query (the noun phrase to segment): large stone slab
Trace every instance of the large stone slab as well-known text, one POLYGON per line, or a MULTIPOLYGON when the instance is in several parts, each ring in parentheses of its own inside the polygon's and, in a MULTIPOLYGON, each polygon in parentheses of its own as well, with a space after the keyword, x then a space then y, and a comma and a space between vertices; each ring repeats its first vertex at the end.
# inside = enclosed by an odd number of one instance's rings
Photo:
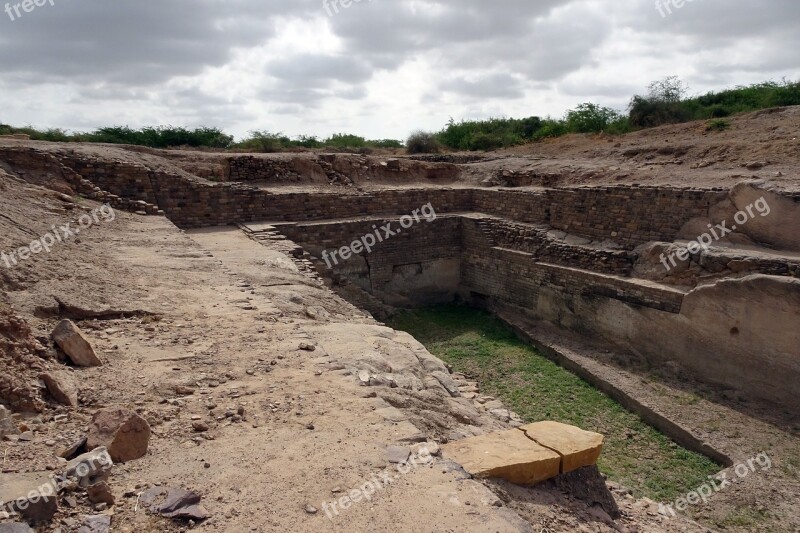
POLYGON ((23 519, 32 524, 37 524, 49 522, 58 510, 57 499, 57 486, 54 480, 48 472, 33 472, 35 473, 0 474, 0 510, 12 511, 18 513, 23 519))
POLYGON ((52 336, 58 345, 76 366, 83 367, 89 367, 102 366, 102 362, 97 356, 92 346, 73 322, 69 320, 63 320, 57 326, 53 332, 52 336))
POLYGON ((514 429, 512 430, 474 437, 443 446, 443 453, 449 458, 460 464, 472 476, 484 478, 501 478, 520 485, 531 485, 557 476, 560 472, 561 458, 559 454, 531 440, 521 431, 514 429))
POLYGON ((595 465, 601 453, 604 440, 604 436, 600 434, 583 430, 576 427, 556 422, 544 421, 518 427, 529 438, 561 455, 562 459, 560 473, 568 473, 583 467, 595 465))

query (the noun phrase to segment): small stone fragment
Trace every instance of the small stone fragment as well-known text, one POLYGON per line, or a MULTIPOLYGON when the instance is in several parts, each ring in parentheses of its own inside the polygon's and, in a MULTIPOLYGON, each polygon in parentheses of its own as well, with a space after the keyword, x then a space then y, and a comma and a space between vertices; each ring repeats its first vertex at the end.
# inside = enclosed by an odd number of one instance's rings
POLYGON ((193 430, 198 433, 210 431, 210 427, 204 422, 201 421, 197 421, 192 423, 193 430))
POLYGON ((405 464, 408 460, 411 452, 409 448, 402 447, 398 446, 388 446, 387 451, 388 461, 393 464, 405 464))
POLYGON ((78 531, 78 533, 107 533, 110 531, 111 523, 111 516, 104 514, 99 515, 87 516, 84 520, 82 527, 78 531))
POLYGON ((100 447, 76 458, 69 462, 65 470, 66 476, 77 480, 79 486, 85 488, 91 485, 107 480, 114 463, 108 451, 105 447, 100 447))
POLYGON ((90 501, 95 504, 102 503, 112 506, 115 504, 115 499, 108 484, 105 482, 102 482, 89 486, 87 490, 88 496, 90 501))

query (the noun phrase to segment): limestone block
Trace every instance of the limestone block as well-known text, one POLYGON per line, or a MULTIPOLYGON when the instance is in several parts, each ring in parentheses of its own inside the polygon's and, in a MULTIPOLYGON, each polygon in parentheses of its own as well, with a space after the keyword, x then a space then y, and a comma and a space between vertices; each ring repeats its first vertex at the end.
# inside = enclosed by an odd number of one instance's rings
POLYGON ((483 478, 501 478, 519 485, 531 485, 557 476, 560 472, 561 457, 557 453, 534 442, 517 429, 489 434, 467 439, 442 446, 445 456, 459 463, 471 475, 483 478))
POLYGON ((522 426, 518 429, 525 433, 527 437, 546 447, 558 452, 562 457, 561 473, 567 473, 583 467, 595 465, 602 451, 604 436, 597 433, 585 431, 577 427, 550 421, 545 421, 522 426))

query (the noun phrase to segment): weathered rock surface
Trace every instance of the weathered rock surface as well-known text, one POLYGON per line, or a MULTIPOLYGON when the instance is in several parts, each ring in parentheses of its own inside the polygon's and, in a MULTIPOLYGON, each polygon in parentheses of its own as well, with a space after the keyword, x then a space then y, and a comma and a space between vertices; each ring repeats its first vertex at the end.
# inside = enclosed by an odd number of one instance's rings
POLYGON ((62 405, 73 407, 78 406, 78 390, 72 377, 67 372, 48 372, 40 375, 40 378, 45 385, 50 396, 57 402, 62 405))
POLYGON ((125 462, 134 460, 145 456, 148 449, 151 432, 149 425, 144 419, 132 411, 122 408, 98 411, 93 417, 88 436, 87 446, 90 450, 104 445, 114 462, 125 462))
POLYGON ((69 320, 64 320, 58 324, 52 335, 58 345, 75 365, 81 367, 89 367, 102 366, 102 362, 95 353, 94 349, 75 324, 69 320))
POLYGON ((174 488, 168 489, 161 487, 154 487, 141 494, 140 502, 152 512, 170 518, 176 518, 196 520, 203 520, 212 516, 200 503, 202 497, 198 494, 181 488, 174 488))
POLYGON ((387 454, 389 463, 396 464, 403 464, 407 462, 409 458, 410 454, 410 449, 405 447, 395 446, 391 446, 387 448, 387 454))
POLYGON ((5 524, 0 524, 0 533, 33 533, 33 531, 27 524, 19 523, 7 523, 5 524))
POLYGON ((585 431, 576 427, 551 421, 544 421, 522 426, 517 429, 525 433, 527 437, 542 445, 555 451, 562 456, 561 473, 567 473, 583 467, 595 465, 602 450, 604 439, 603 435, 597 433, 585 431))
POLYGON ((93 503, 104 503, 112 507, 115 503, 115 499, 108 484, 104 481, 89 486, 87 490, 89 500, 93 503))
POLYGON ((2 507, 6 510, 16 512, 26 521, 32 525, 49 522, 58 510, 57 497, 57 488, 53 479, 47 473, 43 473, 19 474, 0 474, 0 502, 8 502, 2 507))
POLYGON ((107 515, 94 515, 85 517, 82 527, 78 531, 78 533, 106 533, 110 531, 111 521, 111 516, 107 515))
POLYGON ((459 463, 471 475, 483 478, 501 478, 519 485, 531 485, 557 476, 560 472, 561 457, 557 453, 534 442, 521 431, 515 429, 478 436, 443 446, 445 456, 459 463))

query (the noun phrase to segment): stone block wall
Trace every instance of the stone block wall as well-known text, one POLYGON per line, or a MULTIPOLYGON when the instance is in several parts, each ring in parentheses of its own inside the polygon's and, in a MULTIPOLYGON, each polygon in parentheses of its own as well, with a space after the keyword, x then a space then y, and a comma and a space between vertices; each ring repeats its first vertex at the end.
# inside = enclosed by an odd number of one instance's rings
MULTIPOLYGON (((462 223, 464 249, 462 259, 462 282, 463 288, 500 301, 524 307, 537 308, 542 291, 553 291, 566 295, 586 298, 601 297, 616 299, 635 305, 676 313, 680 311, 684 293, 665 286, 615 275, 603 274, 594 269, 577 268, 566 264, 554 264, 542 261, 531 253, 494 246, 490 234, 486 233, 478 222, 463 218, 462 223)), ((604 264, 601 257, 596 257, 597 264, 604 264)))
POLYGON ((573 245, 555 239, 549 238, 546 231, 530 226, 487 217, 479 222, 484 232, 497 246, 529 253, 538 261, 581 268, 606 273, 628 276, 631 272, 638 256, 635 252, 624 250, 607 250, 578 245, 573 245))
POLYGON ((143 165, 92 158, 78 157, 60 158, 63 163, 84 178, 88 180, 101 189, 117 196, 138 201, 143 201, 149 204, 156 204, 157 200, 151 180, 151 171, 143 165))
POLYGON ((672 241, 686 222, 691 219, 707 217, 710 207, 726 199, 729 194, 725 191, 652 187, 618 186, 569 189, 551 189, 547 192, 551 205, 549 225, 557 229, 599 240, 612 240, 626 244, 636 245, 652 241, 672 241))
POLYGON ((518 190, 475 190, 474 195, 474 210, 503 217, 513 221, 544 225, 576 235, 596 240, 609 240, 633 246, 652 241, 673 241, 684 224, 692 218, 707 217, 709 208, 727 198, 727 191, 653 187, 619 186, 615 187, 589 187, 565 189, 549 189, 538 191, 518 190))
POLYGON ((294 169, 290 161, 285 159, 269 158, 250 156, 236 156, 227 159, 229 169, 228 180, 235 182, 262 181, 300 181, 302 178, 294 169))
MULTIPOLYGON (((375 236, 377 243, 370 254, 362 253, 348 260, 331 261, 332 271, 344 273, 357 282, 365 278, 369 279, 368 289, 374 292, 383 292, 390 283, 404 284, 398 278, 397 273, 402 267, 435 263, 444 259, 459 259, 462 251, 461 234, 461 222, 459 217, 441 217, 429 223, 424 219, 407 229, 401 228, 399 218, 371 218, 349 221, 333 221, 320 223, 276 224, 277 230, 321 258, 323 250, 329 252, 348 246, 369 234, 375 236), (386 237, 386 232, 382 230, 388 224, 395 235, 386 237), (379 231, 380 239, 375 234, 379 231)), ((447 290, 454 294, 457 288, 457 279, 447 290)), ((394 289, 402 290, 401 286, 394 289)))

